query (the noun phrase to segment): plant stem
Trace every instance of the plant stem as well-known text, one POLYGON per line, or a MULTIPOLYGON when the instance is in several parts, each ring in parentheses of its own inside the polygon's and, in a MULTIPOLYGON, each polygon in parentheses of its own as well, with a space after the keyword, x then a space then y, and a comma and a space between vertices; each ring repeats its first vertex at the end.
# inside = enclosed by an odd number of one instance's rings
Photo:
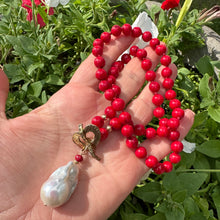
POLYGON ((132 208, 134 208, 132 209, 138 213, 139 213, 139 210, 130 202, 126 199, 125 202, 132 208))
POLYGON ((177 170, 175 171, 179 173, 186 172, 218 172, 216 173, 220 172, 220 169, 184 169, 182 170, 177 170))

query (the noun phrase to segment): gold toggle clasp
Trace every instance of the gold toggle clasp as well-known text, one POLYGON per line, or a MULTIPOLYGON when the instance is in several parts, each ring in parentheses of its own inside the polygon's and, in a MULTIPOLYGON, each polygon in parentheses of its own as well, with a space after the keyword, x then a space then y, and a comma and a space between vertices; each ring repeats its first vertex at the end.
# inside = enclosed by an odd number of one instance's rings
POLYGON ((98 127, 92 124, 88 125, 87 125, 84 129, 82 124, 80 124, 79 127, 79 131, 74 133, 72 138, 73 142, 81 148, 83 153, 88 152, 92 155, 91 156, 97 160, 101 160, 95 153, 96 147, 97 145, 100 141, 101 137, 101 133, 98 127), (90 138, 86 136, 88 133, 93 133, 94 137, 92 138, 90 138))

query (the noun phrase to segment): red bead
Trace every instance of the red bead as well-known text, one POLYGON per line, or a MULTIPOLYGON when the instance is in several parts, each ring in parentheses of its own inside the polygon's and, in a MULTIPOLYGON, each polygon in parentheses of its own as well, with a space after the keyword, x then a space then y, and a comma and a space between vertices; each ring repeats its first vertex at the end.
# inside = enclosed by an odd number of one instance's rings
POLYGON ((155 173, 159 175, 164 173, 165 171, 164 167, 162 163, 158 163, 153 169, 155 173))
POLYGON ((140 136, 145 135, 146 131, 144 125, 140 124, 138 124, 134 126, 134 131, 135 135, 140 136))
POLYGON ((177 153, 179 153, 183 150, 183 146, 182 142, 178 141, 173 141, 175 142, 172 142, 171 146, 171 150, 177 153))
POLYGON ((82 162, 83 160, 83 159, 82 155, 75 155, 75 160, 78 162, 82 162))
POLYGON ((106 106, 105 113, 106 117, 109 118, 114 118, 116 114, 116 112, 113 108, 112 106, 108 106, 107 108, 106 106))
POLYGON ((161 61, 160 59, 161 64, 165 66, 169 66, 169 65, 171 62, 171 57, 167 55, 163 55, 165 56, 162 56, 161 61))
POLYGON ((135 155, 139 158, 145 158, 147 156, 147 152, 145 148, 141 146, 139 147, 135 150, 135 155))
POLYGON ((132 137, 128 137, 126 141, 126 143, 127 147, 132 148, 137 148, 138 146, 138 139, 134 136, 130 136, 132 137))
POLYGON ((149 86, 149 89, 153 92, 158 92, 160 89, 160 84, 158 82, 154 81, 152 81, 149 86))
POLYGON ((168 173, 172 171, 173 167, 172 163, 169 161, 164 161, 163 164, 164 169, 166 173, 168 173))
POLYGON ((180 162, 181 160, 181 156, 178 154, 174 152, 170 154, 169 157, 170 162, 176 164, 180 162))
POLYGON ((104 94, 105 98, 108 100, 112 101, 113 100, 115 96, 115 92, 111 89, 107 89, 104 94))
POLYGON ((139 27, 134 27, 132 30, 132 36, 136 38, 140 36, 141 36, 142 32, 141 28, 139 27))
POLYGON ((108 75, 106 71, 105 70, 100 68, 100 70, 99 68, 96 72, 96 77, 97 79, 102 80, 106 79, 108 75))
POLYGON ((152 103, 157 106, 159 106, 163 103, 164 99, 162 95, 158 94, 155 94, 152 99, 152 103))
POLYGON ((109 43, 111 39, 111 34, 107 32, 103 32, 100 37, 100 38, 104 41, 102 42, 109 43))
POLYGON ((147 128, 146 131, 146 137, 149 139, 154 138, 156 135, 156 130, 153 128, 147 128))
POLYGON ((105 61, 103 57, 99 56, 94 59, 94 63, 97 68, 103 68, 105 65, 105 61))
POLYGON ((103 40, 98 38, 99 39, 95 39, 93 42, 93 46, 96 47, 94 46, 99 46, 103 47, 104 45, 104 44, 103 40))
POLYGON ((174 81, 170 78, 165 78, 162 84, 165 89, 172 89, 173 85, 174 85, 174 81))
POLYGON ((167 127, 163 126, 159 126, 157 130, 157 135, 160 137, 167 137, 169 135, 169 131, 167 127))
POLYGON ((124 24, 122 27, 122 31, 125 36, 131 35, 132 31, 132 28, 130 24, 124 24))
POLYGON ((131 122, 131 115, 127 112, 122 112, 121 114, 120 112, 119 119, 122 125, 123 124, 130 124, 131 122))
POLYGON ((112 65, 112 67, 114 67, 118 68, 118 71, 121 72, 124 67, 124 63, 121 61, 115 61, 112 65))
POLYGON ((135 45, 131 47, 129 51, 130 55, 134 56, 135 57, 137 52, 139 48, 139 47, 135 45))
POLYGON ((184 117, 184 110, 180 108, 175 108, 172 112, 172 117, 180 119, 184 117))
POLYGON ((138 49, 137 53, 136 54, 137 57, 142 60, 142 59, 146 58, 147 54, 147 53, 145 49, 138 49))
POLYGON ((165 112, 165 111, 162 107, 158 107, 154 109, 153 114, 154 116, 158 118, 162 118, 164 116, 165 112))
POLYGON ((114 25, 111 29, 111 34, 115 36, 120 36, 122 29, 119 25, 114 25))
POLYGON ((111 86, 113 84, 116 82, 116 78, 112 75, 109 75, 107 79, 107 80, 111 86))
POLYGON ((104 125, 104 119, 100 116, 95 116, 92 120, 92 124, 93 124, 100 128, 104 125))
POLYGON ((149 155, 145 161, 145 165, 146 163, 147 167, 152 168, 156 166, 158 162, 157 158, 155 156, 151 155, 150 156, 149 155))
POLYGON ((159 124, 159 126, 163 126, 167 127, 167 124, 169 119, 165 118, 161 118, 163 119, 160 119, 159 124))
POLYGON ((103 47, 99 46, 94 46, 92 50, 92 54, 97 57, 97 56, 101 56, 103 53, 103 47))
POLYGON ((99 86, 99 90, 104 92, 105 90, 109 89, 111 85, 110 84, 107 80, 102 80, 101 82, 100 80, 99 86))
POLYGON ((148 71, 147 71, 145 75, 145 79, 148 81, 153 81, 156 77, 156 73, 154 71, 150 70, 148 71))
POLYGON ((128 124, 124 125, 121 129, 121 132, 123 136, 127 137, 131 137, 133 135, 134 131, 133 126, 128 124))
POLYGON ((143 59, 142 62, 141 66, 143 70, 144 69, 146 71, 150 70, 150 69, 152 66, 152 62, 148 59, 143 59))
POLYGON ((178 128, 180 123, 179 124, 179 119, 175 118, 170 118, 168 121, 167 126, 168 124, 168 128, 169 127, 172 129, 177 129, 178 128))
POLYGON ((181 106, 181 102, 177 99, 172 99, 171 101, 170 99, 169 106, 171 109, 180 108, 181 106))
POLYGON ((142 36, 143 41, 148 42, 152 39, 152 35, 151 32, 147 31, 143 33, 142 36))
POLYGON ((152 38, 150 41, 150 45, 152 49, 155 49, 157 45, 161 44, 160 43, 159 39, 155 38, 152 38))
POLYGON ((112 107, 113 107, 115 111, 122 111, 124 109, 125 105, 125 103, 123 99, 117 98, 112 102, 112 107))
POLYGON ((166 46, 164 45, 157 45, 155 50, 156 54, 160 56, 166 53, 166 46))
POLYGON ((120 87, 118 86, 113 84, 112 87, 112 89, 115 93, 115 97, 118 97, 120 95, 121 91, 120 87))
POLYGON ((108 130, 104 128, 100 128, 101 138, 102 141, 106 139, 108 136, 108 130))
POLYGON ((179 139, 180 135, 179 131, 175 131, 177 130, 173 131, 170 131, 169 136, 168 138, 173 141, 177 141, 179 139))
POLYGON ((168 100, 175 99, 176 97, 176 92, 173 90, 167 90, 165 94, 165 98, 168 100))
POLYGON ((118 118, 112 118, 109 123, 109 124, 113 129, 117 130, 121 129, 121 124, 118 118))
POLYGON ((117 67, 113 66, 111 68, 110 66, 109 73, 108 71, 109 75, 113 75, 116 79, 118 77, 119 73, 119 71, 117 67))
POLYGON ((126 64, 131 60, 131 56, 128 54, 123 54, 121 58, 121 61, 125 64, 126 64))
POLYGON ((172 75, 172 71, 169 67, 165 67, 165 69, 164 67, 161 73, 164 78, 170 77, 172 75))

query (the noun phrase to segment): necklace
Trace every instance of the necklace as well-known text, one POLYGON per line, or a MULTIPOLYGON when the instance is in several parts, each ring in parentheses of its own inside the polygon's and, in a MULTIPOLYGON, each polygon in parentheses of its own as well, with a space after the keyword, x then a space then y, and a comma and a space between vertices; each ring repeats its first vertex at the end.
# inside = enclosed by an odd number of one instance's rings
POLYGON ((126 146, 135 150, 135 154, 137 158, 144 159, 147 167, 153 170, 156 174, 160 174, 172 171, 174 164, 178 163, 181 159, 180 153, 183 149, 183 144, 178 140, 180 136, 178 129, 181 120, 184 116, 184 112, 181 107, 181 103, 176 97, 176 93, 173 89, 174 82, 170 77, 173 71, 168 67, 171 63, 171 57, 165 54, 167 50, 166 46, 160 42, 157 38, 152 38, 152 34, 148 31, 144 32, 138 27, 132 28, 130 24, 125 24, 121 27, 115 24, 111 29, 111 32, 103 32, 99 39, 94 40, 92 52, 94 56, 94 64, 97 68, 95 75, 99 82, 99 90, 104 93, 105 98, 111 102, 111 105, 106 107, 102 116, 96 116, 92 118, 91 124, 84 127, 81 123, 79 126, 79 131, 74 133, 72 138, 73 142, 81 148, 81 153, 74 156, 76 161, 70 161, 67 165, 60 167, 55 171, 51 175, 46 182, 42 185, 40 195, 42 200, 45 205, 53 207, 59 207, 69 200, 78 183, 78 176, 79 170, 77 164, 83 161, 83 155, 89 153, 95 160, 102 160, 95 152, 96 148, 99 142, 107 138, 109 133, 113 130, 121 130, 121 134, 126 138, 126 146), (125 111, 125 104, 124 100, 120 98, 121 89, 116 82, 117 77, 127 63, 131 60, 131 56, 136 57, 140 60, 142 69, 146 72, 145 79, 149 84, 149 88, 153 95, 152 102, 155 106, 153 114, 159 121, 159 125, 157 129, 150 127, 146 128, 141 124, 134 125, 131 115, 125 111), (121 57, 121 61, 115 61, 111 66, 108 72, 104 69, 106 60, 102 57, 104 45, 111 41, 111 36, 119 37, 122 33, 125 36, 131 36, 137 38, 141 36, 144 41, 149 43, 150 47, 154 50, 157 55, 161 56, 160 62, 163 67, 161 74, 164 79, 161 86, 155 79, 157 74, 151 69, 152 63, 147 57, 147 53, 145 49, 141 49, 134 45, 129 49, 129 53, 124 53, 121 57), (171 153, 168 160, 161 162, 153 155, 147 155, 146 149, 139 145, 137 136, 145 136, 148 140, 157 136, 162 137, 167 137, 171 142, 171 153), (166 90, 165 95, 165 99, 169 101, 169 107, 172 111, 172 117, 168 119, 164 117, 165 111, 161 106, 164 101, 164 96, 159 93, 161 87, 166 90))

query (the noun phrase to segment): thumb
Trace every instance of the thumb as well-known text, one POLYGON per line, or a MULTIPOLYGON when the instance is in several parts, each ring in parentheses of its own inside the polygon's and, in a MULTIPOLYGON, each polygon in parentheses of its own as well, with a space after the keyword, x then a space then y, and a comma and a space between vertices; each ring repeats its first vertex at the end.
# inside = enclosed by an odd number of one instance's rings
POLYGON ((7 100, 9 89, 9 82, 7 77, 3 70, 0 67, 0 118, 6 118, 5 111, 6 100, 7 100))

